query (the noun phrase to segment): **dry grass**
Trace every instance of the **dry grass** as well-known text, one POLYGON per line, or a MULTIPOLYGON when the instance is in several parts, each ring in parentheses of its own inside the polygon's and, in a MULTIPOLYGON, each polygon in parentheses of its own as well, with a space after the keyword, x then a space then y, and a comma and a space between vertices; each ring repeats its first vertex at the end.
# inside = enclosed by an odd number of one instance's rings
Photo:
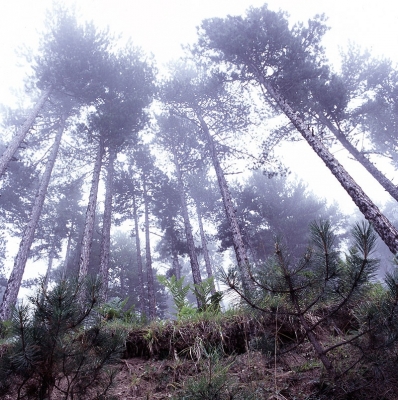
MULTIPOLYGON (((251 399, 282 400, 398 400, 398 348, 393 346, 389 350, 362 352, 358 346, 347 345, 336 349, 330 355, 337 370, 342 372, 355 365, 333 382, 329 381, 311 346, 303 337, 298 325, 288 318, 255 317, 246 313, 211 316, 207 315, 189 320, 157 322, 145 327, 136 327, 129 330, 124 358, 118 367, 119 371, 108 397, 102 399, 144 400, 179 399, 189 382, 208 373, 203 362, 210 349, 218 348, 223 354, 222 362, 229 366, 228 376, 230 396, 234 393, 256 393, 251 399)), ((348 316, 340 315, 341 319, 327 321, 316 329, 317 338, 326 346, 349 338, 349 332, 343 330, 347 324, 348 316)), ((244 396, 229 397, 224 399, 249 399, 244 396)), ((96 398, 93 391, 83 400, 96 398)), ((5 396, 5 400, 14 400, 16 395, 5 396)), ((312 322, 316 322, 317 316, 311 315, 312 322)), ((53 400, 62 399, 54 395, 53 400)))

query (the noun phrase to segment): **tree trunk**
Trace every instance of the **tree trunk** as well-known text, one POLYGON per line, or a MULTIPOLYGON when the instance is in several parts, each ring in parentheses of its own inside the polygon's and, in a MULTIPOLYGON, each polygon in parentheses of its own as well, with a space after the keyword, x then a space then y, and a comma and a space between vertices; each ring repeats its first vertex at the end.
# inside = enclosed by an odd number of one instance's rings
POLYGON ((113 191, 114 169, 114 162, 116 157, 116 153, 114 149, 110 147, 109 150, 109 159, 107 171, 106 188, 102 233, 100 251, 100 275, 102 282, 101 293, 101 297, 103 301, 107 300, 109 273, 109 264, 110 242, 110 235, 112 216, 112 203, 113 191))
POLYGON ((328 118, 322 115, 318 118, 322 124, 326 125, 343 146, 380 184, 397 202, 398 200, 398 187, 393 184, 369 159, 354 146, 340 130, 336 128, 328 118))
POLYGON ((178 253, 177 250, 173 249, 172 250, 172 263, 173 269, 175 272, 176 279, 179 280, 181 277, 181 268, 178 257, 178 253))
POLYGON ((173 236, 172 235, 171 242, 171 247, 172 263, 172 267, 175 272, 175 276, 177 280, 181 279, 181 266, 179 262, 177 246, 178 246, 177 241, 177 239, 173 236))
POLYGON ((28 117, 18 132, 13 138, 9 144, 7 148, 0 159, 0 177, 4 174, 9 163, 15 153, 19 147, 26 136, 29 130, 32 126, 39 112, 42 108, 51 92, 51 87, 44 91, 28 117))
POLYGON ((29 222, 24 232, 14 264, 13 269, 9 278, 0 308, 0 320, 4 321, 11 317, 12 309, 16 303, 21 283, 27 260, 29 255, 29 251, 34 239, 34 235, 37 224, 41 214, 44 202, 52 172, 56 159, 64 130, 66 117, 62 116, 60 120, 59 126, 51 152, 49 157, 36 195, 29 222))
POLYGON ((146 182, 146 178, 147 177, 143 176, 143 189, 145 212, 145 228, 146 250, 146 264, 148 287, 148 309, 149 319, 152 320, 156 317, 156 304, 154 284, 154 279, 152 267, 152 262, 150 244, 149 216, 149 203, 146 182))
POLYGON ((101 168, 102 164, 103 152, 104 150, 102 141, 100 141, 98 146, 97 155, 94 167, 91 186, 88 206, 86 212, 85 225, 83 234, 79 264, 79 279, 84 279, 87 275, 90 255, 93 237, 95 218, 96 205, 101 168))
POLYGON ((245 295, 249 296, 253 285, 250 278, 249 267, 249 262, 246 250, 238 222, 236 212, 225 176, 220 164, 215 144, 205 121, 199 115, 199 119, 202 130, 206 138, 210 149, 212 161, 216 174, 223 202, 226 215, 231 231, 235 253, 241 277, 243 288, 245 295))
POLYGON ((66 277, 66 274, 69 260, 71 248, 73 231, 74 227, 74 223, 72 220, 72 224, 70 229, 69 230, 67 245, 66 249, 65 258, 63 264, 61 278, 63 281, 66 277))
MULTIPOLYGON (((207 241, 204 230, 202 218, 201 208, 199 203, 195 200, 196 209, 198 217, 198 221, 201 239, 204 258, 205 262, 206 270, 208 277, 209 278, 213 277, 213 273, 209 254, 207 246, 207 241)), ((215 290, 214 283, 211 290, 213 295, 214 293, 215 295, 215 290)))
POLYGON ((43 285, 44 292, 48 291, 47 290, 51 272, 54 258, 55 254, 55 240, 53 240, 49 254, 47 269, 44 280, 43 285))
POLYGON ((139 276, 140 292, 140 297, 139 301, 141 314, 143 315, 145 312, 145 297, 146 299, 145 292, 144 282, 143 267, 141 253, 141 249, 139 233, 138 213, 135 194, 133 194, 133 214, 135 231, 136 243, 137 263, 139 276))
MULTIPOLYGON (((199 284, 202 282, 199 265, 197 257, 195 245, 188 210, 185 193, 184 183, 183 183, 181 170, 177 158, 177 156, 173 148, 173 160, 176 170, 176 175, 182 210, 182 214, 184 222, 185 234, 187 242, 190 260, 193 279, 194 284, 199 284)), ((202 306, 198 298, 197 297, 198 307, 202 306)))
POLYGON ((333 174, 347 192, 367 220, 372 224, 374 228, 393 254, 398 253, 398 231, 382 213, 379 209, 363 191, 362 189, 328 150, 313 132, 312 133, 301 119, 298 113, 294 113, 292 109, 281 95, 260 75, 257 75, 260 83, 274 100, 296 128, 333 174))

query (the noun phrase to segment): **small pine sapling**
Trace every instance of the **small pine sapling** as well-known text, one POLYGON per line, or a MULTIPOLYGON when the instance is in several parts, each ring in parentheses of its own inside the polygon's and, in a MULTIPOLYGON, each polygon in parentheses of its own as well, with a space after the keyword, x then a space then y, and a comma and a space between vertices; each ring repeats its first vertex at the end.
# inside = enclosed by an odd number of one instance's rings
POLYGON ((317 356, 324 366, 330 377, 336 377, 336 372, 331 359, 328 355, 332 350, 344 345, 352 344, 365 333, 360 331, 348 340, 344 340, 328 347, 320 341, 315 333, 315 329, 338 312, 352 304, 356 304, 365 297, 372 279, 378 266, 378 260, 371 257, 376 245, 376 235, 371 225, 364 223, 357 223, 352 230, 353 245, 343 259, 340 255, 332 228, 328 220, 311 223, 311 241, 303 256, 299 260, 290 256, 287 246, 278 238, 275 243, 275 254, 269 258, 263 267, 251 272, 251 278, 257 291, 249 299, 244 293, 236 269, 232 269, 223 275, 224 282, 253 308, 277 318, 284 315, 294 319, 300 326, 299 332, 304 332, 303 338, 297 337, 300 342, 305 337, 310 342, 317 356), (315 320, 309 316, 319 310, 323 311, 315 320))

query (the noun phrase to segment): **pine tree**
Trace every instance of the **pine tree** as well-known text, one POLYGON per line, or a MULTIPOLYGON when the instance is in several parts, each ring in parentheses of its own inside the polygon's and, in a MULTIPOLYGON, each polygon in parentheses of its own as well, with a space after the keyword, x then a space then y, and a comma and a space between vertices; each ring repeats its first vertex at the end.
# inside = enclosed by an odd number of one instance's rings
POLYGON ((376 328, 376 325, 366 326, 347 341, 343 340, 326 347, 315 333, 315 329, 323 322, 350 305, 356 305, 366 300, 369 290, 369 283, 374 276, 378 265, 378 260, 373 258, 377 236, 369 223, 355 224, 352 229, 353 245, 346 254, 344 259, 340 259, 335 236, 329 221, 312 222, 311 229, 311 240, 308 247, 301 258, 295 259, 289 256, 289 248, 278 238, 275 243, 275 252, 273 256, 268 258, 267 262, 252 275, 253 282, 256 288, 256 295, 249 298, 245 296, 238 280, 236 271, 230 270, 224 277, 225 282, 232 290, 236 292, 252 307, 271 316, 276 319, 285 316, 292 318, 299 324, 302 333, 308 340, 331 378, 336 378, 337 372, 330 355, 338 347, 349 345, 366 333, 376 328), (322 308, 322 316, 314 320, 308 318, 309 313, 314 313, 322 308))
POLYGON ((30 394, 39 399, 48 399, 61 394, 66 398, 79 398, 91 391, 97 398, 106 394, 113 381, 116 370, 104 375, 104 369, 118 361, 123 349, 124 339, 122 333, 114 330, 110 333, 106 332, 99 319, 95 318, 93 310, 98 300, 100 286, 98 282, 81 282, 61 280, 51 291, 40 290, 37 295, 30 298, 31 307, 24 305, 15 310, 11 323, 13 337, 12 344, 2 356, 0 360, 0 372, 3 376, 1 384, 3 390, 5 385, 12 383, 16 386, 18 399, 26 398, 30 394), (83 290, 79 285, 85 285, 83 290), (86 296, 81 297, 82 291, 86 296))
POLYGON ((307 30, 300 26, 290 29, 284 13, 271 12, 266 5, 258 9, 253 8, 248 11, 246 18, 229 16, 225 19, 212 19, 203 22, 197 50, 202 54, 211 53, 211 58, 229 66, 232 74, 232 78, 240 81, 253 83, 263 94, 265 101, 272 104, 283 113, 321 159, 347 192, 367 220, 372 223, 376 231, 394 254, 398 251, 398 232, 361 188, 329 151, 311 128, 301 116, 299 110, 292 108, 300 103, 300 96, 304 88, 301 83, 304 80, 316 80, 326 74, 321 62, 323 54, 319 50, 321 37, 326 28, 319 18, 309 22, 307 30), (315 67, 320 63, 321 67, 315 67))
POLYGON ((242 101, 243 92, 235 87, 229 88, 224 74, 218 71, 211 71, 207 65, 192 65, 188 63, 176 67, 173 77, 164 83, 162 89, 162 99, 166 104, 171 114, 184 119, 195 125, 206 150, 206 155, 209 159, 215 171, 226 216, 229 222, 234 244, 235 254, 247 292, 250 292, 249 261, 240 229, 237 220, 236 211, 220 160, 223 154, 231 148, 228 144, 222 142, 223 137, 228 136, 231 132, 247 130, 250 120, 250 111, 248 105, 242 101))
POLYGON ((188 209, 187 192, 187 185, 184 179, 188 170, 194 168, 197 161, 198 155, 195 145, 194 133, 192 133, 192 124, 187 123, 187 121, 177 119, 176 117, 171 116, 168 118, 158 118, 160 127, 157 139, 170 154, 180 198, 181 212, 183 218, 185 234, 191 266, 192 275, 194 284, 198 284, 202 281, 195 243, 188 209))
POLYGON ((19 250, 15 260, 13 269, 9 278, 0 309, 0 320, 7 320, 11 317, 12 309, 15 306, 22 279, 29 253, 30 248, 34 239, 34 236, 38 221, 40 217, 45 199, 52 172, 57 156, 63 133, 64 133, 66 116, 63 114, 60 118, 57 133, 42 177, 31 213, 30 219, 27 225, 20 243, 19 250))

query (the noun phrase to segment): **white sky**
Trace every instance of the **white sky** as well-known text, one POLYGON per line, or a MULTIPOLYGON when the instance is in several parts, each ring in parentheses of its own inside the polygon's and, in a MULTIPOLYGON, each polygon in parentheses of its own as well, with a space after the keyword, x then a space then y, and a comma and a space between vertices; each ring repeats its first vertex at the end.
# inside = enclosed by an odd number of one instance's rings
MULTIPOLYGON (((195 41, 197 27, 203 19, 218 16, 242 14, 251 5, 258 7, 265 3, 261 0, 80 0, 76 2, 84 18, 94 21, 100 27, 110 26, 111 31, 120 32, 133 39, 134 44, 140 46, 149 53, 153 53, 159 65, 177 57, 182 54, 181 45, 195 41)), ((268 0, 269 9, 276 10, 281 9, 290 13, 292 22, 307 20, 316 14, 325 13, 329 18, 330 31, 326 34, 324 43, 330 59, 339 65, 339 49, 345 47, 350 40, 368 49, 376 56, 384 55, 398 62, 397 44, 398 40, 398 4, 390 0, 372 1, 368 0, 268 0)), ((33 47, 37 45, 39 34, 43 27, 45 9, 51 5, 51 0, 0 0, 0 103, 14 106, 16 97, 12 91, 23 90, 24 69, 17 66, 20 62, 14 53, 17 48, 24 45, 33 47)), ((284 159, 298 175, 308 181, 311 188, 323 197, 339 199, 347 211, 355 207, 346 194, 306 143, 290 145, 283 147, 284 159)), ((356 163, 347 159, 344 152, 337 148, 336 153, 374 201, 385 201, 388 197, 368 175, 361 172, 356 163)), ((63 0, 67 4, 73 4, 73 0, 63 0)))

